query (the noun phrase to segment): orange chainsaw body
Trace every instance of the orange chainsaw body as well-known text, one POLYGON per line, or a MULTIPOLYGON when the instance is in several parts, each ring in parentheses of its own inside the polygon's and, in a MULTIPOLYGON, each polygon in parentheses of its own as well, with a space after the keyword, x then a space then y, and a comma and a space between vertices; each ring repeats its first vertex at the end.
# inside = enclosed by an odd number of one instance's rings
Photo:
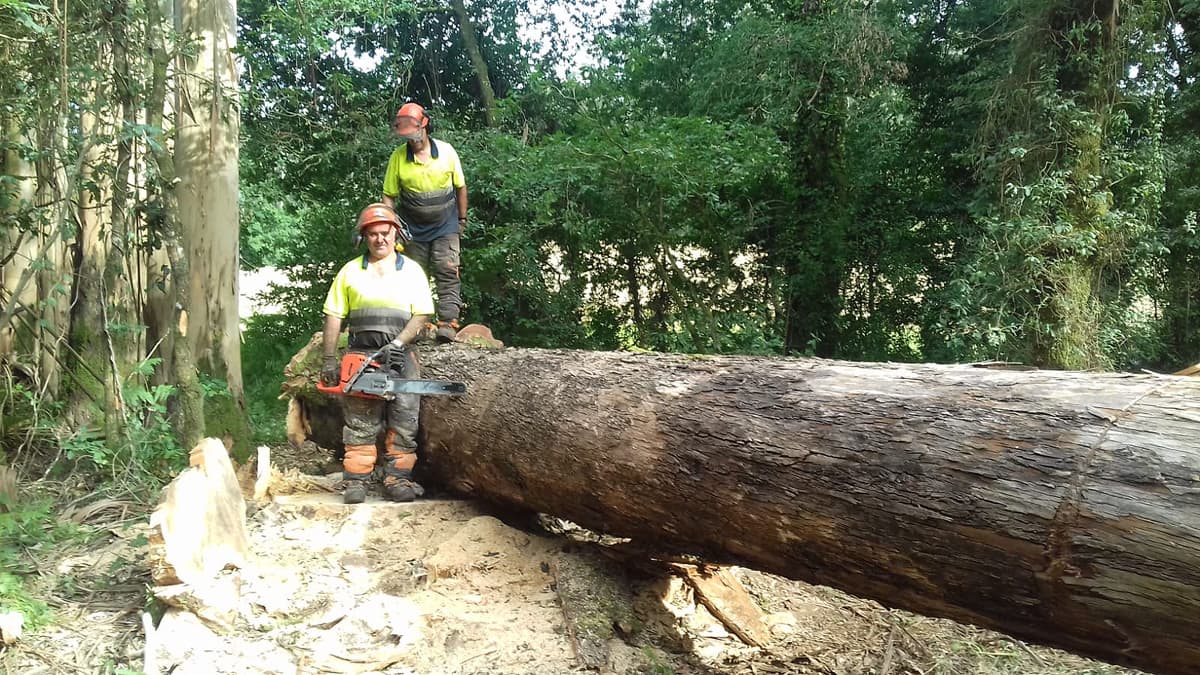
POLYGON ((377 361, 368 361, 369 355, 359 352, 350 351, 344 354, 341 360, 339 379, 339 383, 332 386, 326 385, 319 380, 316 389, 321 392, 334 395, 347 395, 372 399, 383 399, 384 397, 354 390, 350 386, 354 379, 361 374, 377 371, 382 365, 377 361))

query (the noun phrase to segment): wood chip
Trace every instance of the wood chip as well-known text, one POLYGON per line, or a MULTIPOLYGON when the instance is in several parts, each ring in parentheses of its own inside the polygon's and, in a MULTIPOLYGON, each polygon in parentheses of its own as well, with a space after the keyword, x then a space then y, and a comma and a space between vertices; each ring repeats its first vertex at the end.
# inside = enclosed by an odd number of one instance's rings
POLYGON ((24 615, 18 611, 0 612, 0 641, 5 645, 13 645, 20 639, 23 633, 24 615))

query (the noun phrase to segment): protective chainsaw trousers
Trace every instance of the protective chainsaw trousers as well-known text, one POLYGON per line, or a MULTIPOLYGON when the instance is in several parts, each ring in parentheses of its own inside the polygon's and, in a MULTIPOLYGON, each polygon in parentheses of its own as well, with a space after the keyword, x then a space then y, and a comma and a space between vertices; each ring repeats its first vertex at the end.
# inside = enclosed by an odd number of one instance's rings
POLYGON ((408 242, 405 246, 405 255, 417 262, 425 272, 434 278, 436 291, 438 319, 448 321, 459 319, 462 305, 460 271, 460 237, 457 233, 440 237, 430 242, 408 242))
MULTIPOLYGON (((414 394, 400 394, 390 401, 349 396, 342 397, 345 421, 343 432, 345 454, 343 462, 344 478, 348 480, 366 480, 372 474, 377 458, 376 440, 381 430, 386 429, 384 450, 386 458, 383 468, 385 485, 395 484, 398 479, 411 480, 412 469, 416 462, 416 440, 420 397, 414 394)), ((405 379, 419 378, 415 354, 411 350, 406 351, 398 366, 394 364, 392 369, 405 379)))

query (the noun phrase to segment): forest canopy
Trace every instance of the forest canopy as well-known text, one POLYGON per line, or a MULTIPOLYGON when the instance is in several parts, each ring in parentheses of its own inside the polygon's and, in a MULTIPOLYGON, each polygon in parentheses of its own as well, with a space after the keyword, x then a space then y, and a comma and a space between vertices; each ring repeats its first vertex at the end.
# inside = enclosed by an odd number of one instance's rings
POLYGON ((407 6, 241 4, 239 26, 243 60, 243 262, 286 267, 300 283, 282 295, 296 334, 310 330, 328 271, 350 254, 346 232, 357 207, 377 196, 392 140, 386 125, 400 103, 414 99, 430 107, 440 136, 460 148, 473 202, 463 267, 469 320, 482 321, 516 345, 810 355, 859 360, 950 361, 997 359, 1072 370, 1169 367, 1196 361, 1196 46, 1196 3, 999 2, 816 2, 690 3, 667 0, 629 4, 602 22, 602 7, 573 6, 594 40, 585 68, 567 68, 578 47, 548 39, 569 33, 532 3, 472 2, 465 25, 449 7, 407 6), (478 35, 479 62, 463 47, 463 26, 478 35))
MULTIPOLYGON (((562 4, 513 0, 385 3, 343 0, 184 0, 171 6, 122 0, 49 5, 9 0, 0 3, 3 174, 0 178, 3 358, 10 381, 6 416, 26 405, 69 425, 77 452, 94 460, 169 427, 180 448, 204 434, 250 438, 246 417, 273 417, 281 362, 320 325, 320 302, 335 268, 354 254, 349 230, 360 207, 379 198, 386 160, 397 143, 388 126, 400 104, 416 100, 431 112, 435 137, 454 144, 463 160, 472 205, 463 250, 465 321, 483 322, 510 345, 815 356, 853 360, 956 362, 993 359, 1061 369, 1172 369, 1200 360, 1198 255, 1200 4, 1035 0, 652 2, 562 4), (265 266, 285 270, 290 280, 270 292, 279 313, 238 321, 237 272, 265 266)), ((25 446, 42 426, 6 423, 4 435, 25 446)))

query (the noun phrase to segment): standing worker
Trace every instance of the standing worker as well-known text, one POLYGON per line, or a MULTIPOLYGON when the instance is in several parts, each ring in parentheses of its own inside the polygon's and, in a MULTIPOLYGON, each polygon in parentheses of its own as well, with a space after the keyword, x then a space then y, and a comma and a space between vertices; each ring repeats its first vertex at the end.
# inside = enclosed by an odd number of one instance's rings
POLYGON ((383 189, 383 203, 394 208, 411 229, 412 239, 407 253, 433 276, 436 288, 438 316, 436 338, 439 342, 451 342, 457 334, 462 303, 460 274, 460 236, 466 227, 468 204, 465 180, 458 154, 449 143, 432 138, 430 118, 419 104, 410 102, 402 106, 397 113, 392 127, 395 135, 407 142, 392 153, 386 170, 383 189))
MULTIPOLYGON (((346 263, 339 271, 327 295, 324 308, 322 383, 335 386, 341 377, 336 345, 344 323, 349 332, 348 349, 370 354, 386 347, 387 361, 402 378, 411 379, 418 377, 418 366, 412 344, 427 323, 434 307, 426 273, 412 260, 402 255, 404 235, 400 221, 392 207, 378 203, 367 206, 358 216, 358 233, 368 248, 362 256, 346 263)), ((386 423, 386 439, 383 489, 385 497, 394 501, 411 501, 425 492, 411 477, 416 461, 416 443, 420 396, 416 394, 397 394, 393 400, 341 396, 345 413, 343 476, 345 483, 343 497, 345 504, 361 504, 366 496, 366 484, 376 463, 376 437, 386 423)))

